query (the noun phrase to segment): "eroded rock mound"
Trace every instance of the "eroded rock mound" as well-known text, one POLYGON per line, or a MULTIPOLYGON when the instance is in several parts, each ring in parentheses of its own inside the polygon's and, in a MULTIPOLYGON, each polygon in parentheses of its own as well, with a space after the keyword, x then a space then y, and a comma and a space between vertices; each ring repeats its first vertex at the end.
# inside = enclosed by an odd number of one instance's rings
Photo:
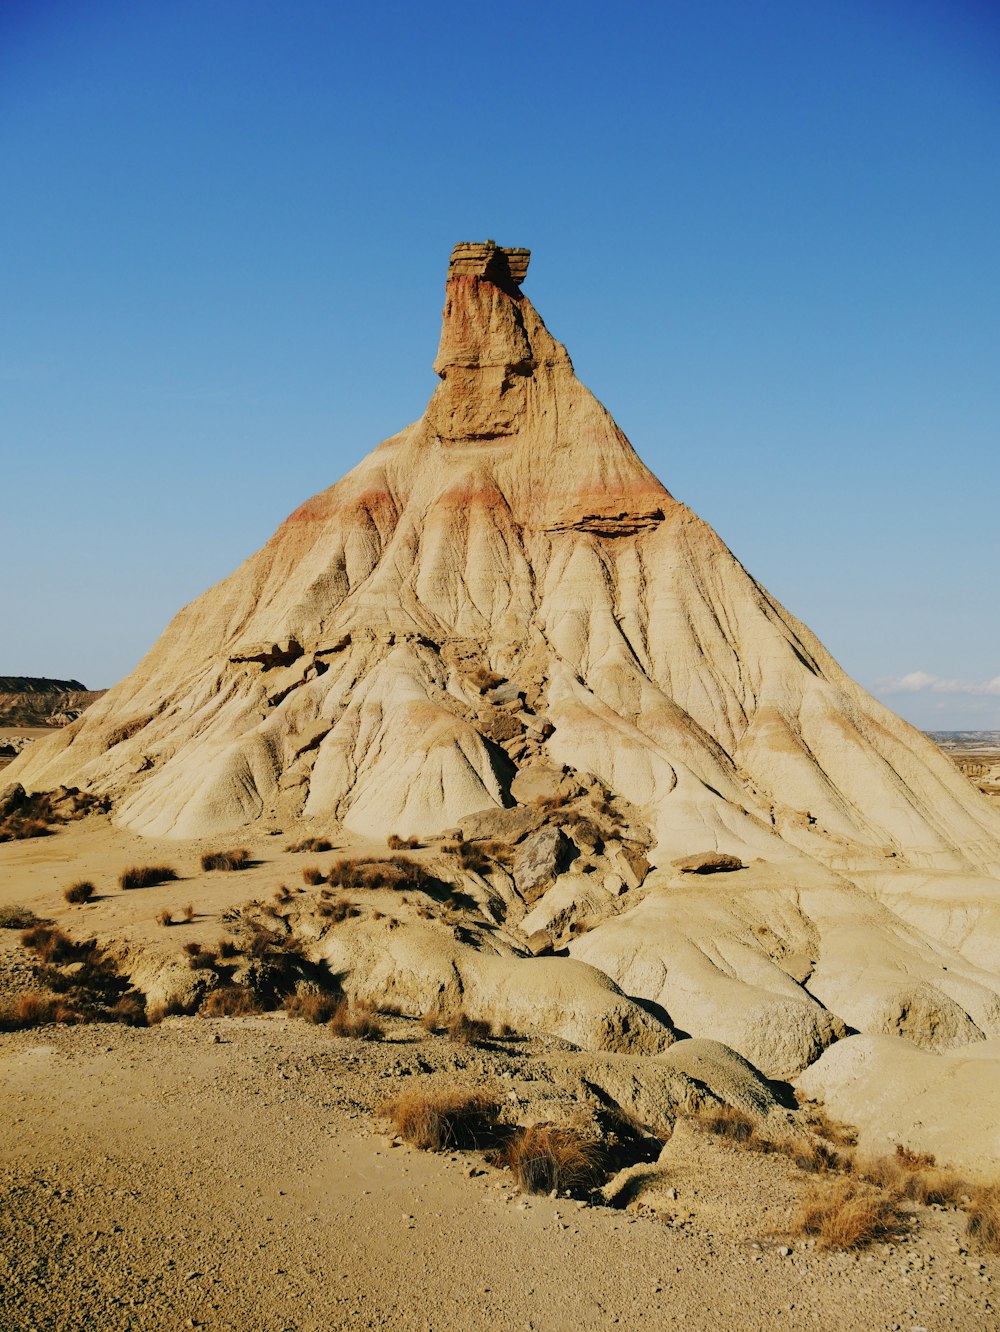
POLYGON ((470 1016, 547 1030, 591 1051, 655 1054, 680 1034, 728 1046, 771 1078, 793 1078, 851 1030, 901 1039, 934 1053, 996 1038, 1000 1027, 1000 816, 935 746, 850 681, 812 634, 757 584, 715 534, 651 475, 523 293, 529 253, 488 242, 457 245, 449 265, 435 389, 423 417, 376 448, 355 470, 295 511, 260 552, 178 614, 136 670, 71 724, 16 758, 8 773, 30 793, 68 787, 112 805, 115 820, 143 836, 197 838, 293 824, 299 837, 420 839, 451 860, 434 868, 455 891, 449 930, 395 915, 396 926, 359 914, 313 932, 316 957, 342 976, 346 992, 423 1013, 429 1005, 460 1002, 470 1016))

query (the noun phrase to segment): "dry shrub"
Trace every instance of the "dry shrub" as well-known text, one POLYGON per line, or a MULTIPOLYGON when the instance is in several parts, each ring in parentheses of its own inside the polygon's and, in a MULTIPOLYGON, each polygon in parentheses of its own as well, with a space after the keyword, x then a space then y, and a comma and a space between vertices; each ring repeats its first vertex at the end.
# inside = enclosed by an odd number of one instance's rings
POLYGON ((915 1152, 898 1143, 895 1148, 895 1156, 898 1163, 905 1169, 912 1172, 922 1171, 935 1166, 937 1160, 933 1154, 915 1152))
POLYGON ((209 969, 215 965, 216 959, 214 952, 191 940, 183 945, 183 950, 188 957, 189 965, 192 969, 209 969))
POLYGON ((340 999, 326 1025, 333 1036, 366 1040, 381 1040, 385 1035, 384 1027, 374 1009, 369 1005, 362 1003, 351 1006, 346 999, 340 999))
POLYGON ((297 1017, 316 1025, 329 1022, 343 1001, 340 997, 329 993, 313 992, 290 994, 284 1002, 285 1011, 292 1017, 297 1017))
POLYGON ((173 925, 173 919, 172 914, 169 910, 164 909, 157 915, 156 919, 161 926, 168 927, 173 925))
POLYGON ((259 1014, 262 1010, 260 1003, 252 990, 242 985, 229 985, 213 990, 200 1005, 199 1013, 204 1017, 245 1016, 259 1014))
POLYGON ((599 1141, 574 1129, 547 1124, 540 1124, 518 1129, 496 1153, 495 1160, 511 1169, 521 1191, 529 1193, 576 1192, 590 1189, 598 1183, 602 1174, 603 1152, 599 1141))
POLYGON ((837 1172, 850 1173, 853 1168, 853 1162, 851 1158, 836 1151, 830 1143, 820 1138, 803 1138, 779 1145, 779 1150, 791 1158, 799 1169, 813 1174, 825 1174, 832 1171, 837 1172))
POLYGON ((302 869, 302 876, 304 881, 307 885, 314 886, 324 883, 326 880, 326 875, 319 867, 313 866, 302 869))
POLYGON ((489 1039, 493 1033, 492 1025, 488 1022, 470 1018, 463 1010, 457 1014, 447 1025, 447 1034, 452 1040, 465 1045, 473 1044, 489 1039))
POLYGON ((238 955, 239 950, 234 940, 224 939, 218 943, 217 954, 220 959, 230 959, 238 955))
POLYGON ((293 853, 307 852, 318 853, 326 852, 333 849, 332 843, 324 838, 311 837, 285 847, 286 852, 293 853))
POLYGON ((22 933, 20 941, 22 945, 35 951, 42 962, 49 964, 60 964, 76 961, 89 951, 90 945, 77 944, 58 928, 42 925, 38 925, 22 933))
MULTIPOLYGON (((858 1133, 855 1127, 830 1119, 822 1109, 814 1109, 807 1115, 807 1122, 811 1131, 836 1147, 856 1147, 858 1133)), ((768 927, 763 927, 766 933, 768 927)))
POLYGON ((815 1236, 822 1248, 855 1249, 891 1236, 904 1221, 899 1209, 899 1195, 858 1180, 848 1179, 815 1188, 804 1200, 792 1223, 793 1233, 815 1236))
POLYGON ((292 894, 285 884, 281 884, 274 894, 274 899, 277 905, 285 905, 292 900, 292 894))
POLYGON ((26 839, 50 835, 52 831, 47 820, 39 818, 24 817, 13 815, 0 822, 0 842, 26 839))
POLYGON ((80 880, 68 886, 64 891, 64 897, 67 902, 74 904, 80 904, 90 901, 96 891, 94 885, 88 881, 80 880))
POLYGON ((205 871, 236 871, 248 868, 251 863, 249 851, 245 848, 241 848, 222 852, 206 852, 201 857, 201 868, 205 871))
POLYGON ((967 1228, 968 1234, 978 1251, 993 1255, 1000 1255, 1000 1184, 976 1188, 967 1209, 968 1217, 967 1228))
POLYGON ((192 1010, 189 1006, 176 999, 173 999, 163 1004, 153 1006, 147 1009, 146 1016, 147 1025, 152 1026, 158 1025, 166 1018, 173 1016, 186 1016, 191 1014, 192 1010))
POLYGON ((84 1020, 84 1016, 67 1001, 52 994, 39 991, 31 991, 21 994, 17 998, 0 1003, 0 1031, 14 1031, 52 1023, 78 1023, 84 1020))
POLYGON ((696 1123, 705 1131, 748 1147, 752 1146, 757 1147, 761 1143, 754 1120, 744 1111, 732 1105, 711 1106, 696 1117, 696 1123))
POLYGON ((391 1121, 399 1136, 420 1149, 438 1151, 454 1148, 475 1148, 490 1143, 495 1136, 496 1122, 500 1107, 497 1098, 485 1093, 452 1091, 440 1092, 414 1090, 406 1092, 381 1105, 378 1113, 391 1121))
POLYGON ((13 905, 0 907, 0 929, 18 929, 25 930, 43 923, 33 911, 25 907, 13 905))
POLYGON ((357 907, 346 899, 341 899, 323 901, 318 905, 317 913, 320 917, 328 919, 335 923, 339 923, 347 919, 359 916, 360 912, 357 907))
POLYGON ((192 923, 194 918, 195 912, 193 904, 188 903, 182 910, 181 916, 184 923, 192 923))
POLYGON ((493 863, 481 844, 463 841, 457 844, 457 852, 463 868, 473 873, 483 874, 487 872, 493 867, 493 863))
POLYGON ((142 999, 135 993, 124 995, 113 1004, 108 1007, 104 1016, 107 1021, 133 1026, 147 1026, 147 1019, 145 1005, 142 999))
POLYGON ((394 890, 421 889, 430 892, 440 891, 443 885, 422 866, 405 856, 399 855, 382 860, 351 859, 335 862, 325 879, 330 886, 348 890, 385 888, 394 890))
POLYGON ((404 838, 394 833, 387 836, 387 847, 391 850, 410 850, 419 849, 421 845, 420 840, 416 837, 404 838))
POLYGON ((858 1169, 858 1174, 870 1183, 923 1205, 957 1206, 974 1193, 974 1187, 958 1174, 935 1166, 933 1154, 900 1153, 898 1147, 895 1156, 879 1158, 868 1162, 858 1169), (914 1165, 909 1162, 922 1159, 931 1162, 929 1166, 914 1165))
POLYGON ((154 866, 138 867, 132 866, 123 871, 120 877, 120 887, 124 890, 139 889, 177 880, 178 876, 176 872, 172 867, 164 866, 154 866))

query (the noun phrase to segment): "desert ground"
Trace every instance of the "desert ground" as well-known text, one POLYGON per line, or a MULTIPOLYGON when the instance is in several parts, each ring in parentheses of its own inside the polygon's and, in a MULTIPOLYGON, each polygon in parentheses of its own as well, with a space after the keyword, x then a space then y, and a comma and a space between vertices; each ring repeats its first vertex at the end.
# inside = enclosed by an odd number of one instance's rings
MULTIPOLYGON (((384 1015, 382 1041, 353 1040, 278 1008, 251 1016, 168 1016, 154 1026, 58 1024, 0 1034, 2 1239, 0 1265, 0 1325, 14 1329, 205 1327, 223 1329, 399 1329, 668 1327, 929 1329, 989 1327, 997 1320, 994 1287, 1000 1262, 970 1239, 963 1207, 903 1204, 888 1233, 847 1252, 797 1231, 795 1219, 807 1197, 838 1179, 700 1130, 706 1084, 699 1078, 672 1082, 652 1097, 620 1074, 629 1056, 594 1055, 552 1036, 477 1035, 463 1042, 413 1019, 384 1015), (489 1091, 509 1125, 537 1122, 592 1125, 605 1087, 652 1125, 654 1151, 575 1198, 527 1195, 485 1149, 424 1153, 400 1140, 379 1108, 405 1090, 489 1091)), ((233 910, 286 884, 297 893, 304 865, 387 850, 363 841, 315 855, 287 851, 285 836, 264 837, 252 849, 252 866, 234 873, 201 871, 202 842, 141 841, 143 860, 177 866, 178 881, 122 892, 117 877, 136 857, 136 839, 99 813, 53 831, 0 846, 0 909, 16 904, 77 938, 99 938, 117 958, 158 956, 189 967, 185 943, 213 950, 234 927, 233 910), (72 906, 62 890, 78 877, 95 883, 94 899, 72 906), (165 909, 179 920, 190 902, 194 919, 166 927, 157 919, 165 909)), ((712 1049, 704 1073, 728 1102, 747 1106, 766 1137, 805 1131, 794 1097, 740 1065, 721 1082, 712 1049)), ((38 956, 15 929, 0 929, 0 978, 9 999, 38 988, 38 956)))
POLYGON ((499 1088, 505 1099, 527 1105, 562 1056, 541 1042, 462 1048, 397 1019, 381 1044, 332 1038, 324 1027, 269 1014, 244 1018, 170 1018, 155 1028, 61 1027, 4 1036, 0 1313, 9 1329, 152 1329, 198 1327, 266 1332, 372 1328, 438 1330, 684 1327, 699 1329, 981 1329, 995 1324, 997 1260, 970 1255, 958 1212, 918 1207, 899 1237, 858 1252, 819 1252, 814 1241, 785 1238, 781 1218, 798 1192, 770 1158, 709 1141, 715 1168, 691 1168, 692 1145, 664 1170, 677 1194, 666 1210, 581 1205, 569 1199, 525 1196, 476 1152, 423 1153, 399 1144, 374 1112, 378 1101, 414 1084, 499 1088))

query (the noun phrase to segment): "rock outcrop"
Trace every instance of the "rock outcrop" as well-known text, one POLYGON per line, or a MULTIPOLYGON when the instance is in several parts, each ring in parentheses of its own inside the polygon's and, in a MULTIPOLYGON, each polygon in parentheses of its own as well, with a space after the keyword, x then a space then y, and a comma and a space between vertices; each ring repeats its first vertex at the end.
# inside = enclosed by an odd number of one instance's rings
POLYGON ((871 699, 843 673, 812 635, 747 574, 716 535, 654 479, 600 403, 576 380, 570 358, 520 290, 529 255, 489 243, 457 245, 449 270, 441 341, 434 367, 441 380, 422 419, 384 443, 341 482, 305 503, 237 573, 181 611, 137 669, 68 728, 15 761, 10 775, 34 787, 73 783, 114 796, 117 820, 140 832, 181 837, 228 832, 264 817, 300 816, 363 833, 432 833, 480 809, 511 805, 520 773, 535 762, 598 777, 643 812, 657 839, 654 863, 705 851, 776 860, 806 857, 843 869, 879 866, 889 856, 925 869, 1000 870, 1000 818, 927 739, 871 699))

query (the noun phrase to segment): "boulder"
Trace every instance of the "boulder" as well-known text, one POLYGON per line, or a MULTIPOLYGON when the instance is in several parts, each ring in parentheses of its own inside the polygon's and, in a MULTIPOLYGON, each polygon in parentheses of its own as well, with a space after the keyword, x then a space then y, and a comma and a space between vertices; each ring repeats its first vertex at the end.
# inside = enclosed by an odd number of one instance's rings
POLYGON ((517 806, 510 808, 490 808, 476 812, 462 819, 457 829, 464 840, 494 840, 515 844, 542 826, 545 816, 541 810, 522 806, 517 806))
POLYGON ((527 899, 537 896, 539 891, 554 880, 569 864, 575 849, 573 844, 561 829, 554 827, 546 827, 540 829, 525 840, 520 848, 513 865, 514 879, 519 892, 527 899))
POLYGON ((26 797, 25 788, 19 783, 15 782, 5 787, 0 793, 0 818, 4 818, 13 813, 24 804, 26 797))
POLYGON ((683 873, 705 874, 738 870, 744 868, 743 862, 739 857, 725 853, 713 852, 703 852, 679 858, 673 861, 673 866, 683 873))

